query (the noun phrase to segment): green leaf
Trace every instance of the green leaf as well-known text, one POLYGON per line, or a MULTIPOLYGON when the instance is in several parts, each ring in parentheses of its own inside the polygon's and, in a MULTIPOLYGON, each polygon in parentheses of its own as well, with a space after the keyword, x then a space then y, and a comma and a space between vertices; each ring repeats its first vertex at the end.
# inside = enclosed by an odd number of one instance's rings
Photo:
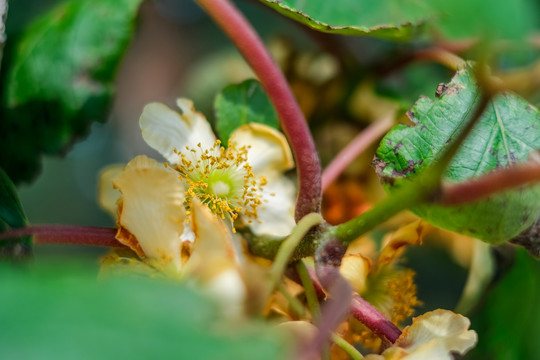
POLYGON ((73 0, 63 2, 28 27, 15 46, 4 75, 0 129, 0 165, 8 173, 15 183, 31 180, 38 173, 41 154, 57 154, 66 150, 76 137, 86 135, 93 120, 104 121, 109 108, 113 90, 114 73, 133 33, 134 20, 141 0, 73 0))
POLYGON ((478 360, 488 359, 497 360, 522 359, 537 359, 539 355, 536 341, 538 332, 540 328, 540 262, 532 258, 522 249, 518 249, 513 267, 487 295, 485 300, 472 317, 472 328, 479 333, 479 341, 477 347, 467 355, 467 359, 478 360))
POLYGON ((319 31, 345 35, 367 35, 395 40, 408 40, 416 31, 418 26, 423 24, 427 19, 433 16, 433 12, 428 2, 413 0, 391 0, 381 1, 359 0, 340 0, 336 1, 314 0, 260 0, 264 3, 273 8, 282 14, 319 31))
MULTIPOLYGON (((26 226, 28 222, 25 214, 17 194, 15 186, 5 172, 0 167, 0 232, 7 230, 9 228, 17 228, 26 226)), ((0 240, 0 259, 7 258, 20 257, 30 255, 31 251, 31 237, 23 237, 19 239, 10 239, 0 240)))
MULTIPOLYGON (((388 185, 391 190, 395 180, 412 176, 436 160, 459 131, 478 101, 479 93, 472 70, 468 68, 458 71, 449 84, 439 87, 441 91, 435 100, 422 96, 407 114, 416 126, 398 125, 384 137, 376 153, 377 172, 388 185)), ((454 183, 461 182, 477 177, 499 168, 503 168, 528 159, 530 153, 540 149, 540 139, 537 135, 540 128, 540 114, 538 110, 516 95, 507 93, 498 96, 491 102, 477 125, 461 147, 444 175, 444 180, 454 183)), ((530 186, 494 195, 484 200, 461 206, 422 205, 411 210, 434 225, 458 232, 470 235, 491 243, 498 243, 512 238, 530 226, 540 216, 540 186, 530 186)))
POLYGON ((220 359, 227 360, 250 359, 276 360, 290 357, 290 344, 274 330, 260 324, 233 323, 225 321, 218 311, 214 303, 182 284, 154 279, 135 277, 96 280, 94 272, 86 270, 92 264, 81 264, 68 266, 55 263, 37 265, 28 271, 6 267, 0 268, 0 320, 1 326, 0 346, 3 358, 36 359, 47 357, 58 359, 167 359, 171 358, 188 359, 220 359))
POLYGON ((491 38, 522 39, 538 28, 538 4, 533 0, 518 0, 514 1, 498 0, 489 1, 481 0, 389 0, 381 1, 359 0, 336 0, 331 2, 323 0, 260 0, 284 15, 319 31, 347 35, 365 35, 395 40, 406 40, 419 32, 421 25, 428 24, 439 33, 451 38, 491 38))
POLYGON ((227 144, 230 135, 234 130, 243 125, 250 123, 260 123, 277 129, 279 126, 279 120, 276 112, 260 83, 256 80, 250 79, 239 84, 227 86, 217 95, 214 105, 216 113, 217 127, 221 139, 224 144, 227 144))

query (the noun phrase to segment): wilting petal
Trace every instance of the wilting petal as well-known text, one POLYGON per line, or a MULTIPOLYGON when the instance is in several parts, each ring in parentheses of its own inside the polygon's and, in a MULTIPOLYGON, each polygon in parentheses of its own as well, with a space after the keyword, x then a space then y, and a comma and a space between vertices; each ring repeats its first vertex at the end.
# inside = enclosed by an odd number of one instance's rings
POLYGON ((257 208, 258 220, 253 220, 250 226, 254 233, 258 235, 269 235, 279 237, 289 235, 292 229, 295 225, 294 217, 295 189, 293 182, 284 176, 280 176, 270 181, 263 190, 263 205, 257 208))
POLYGON ((381 254, 379 258, 379 265, 391 262, 402 254, 405 249, 405 246, 410 245, 421 244, 423 237, 427 231, 429 224, 421 220, 418 220, 400 228, 396 231, 386 236, 384 242, 384 246, 381 254))
POLYGON ((222 221, 197 199, 193 199, 191 206, 192 216, 191 221, 195 239, 191 256, 185 267, 183 276, 195 277, 205 285, 205 290, 222 304, 228 315, 236 316, 242 314, 247 290, 244 282, 240 274, 240 270, 236 260, 232 234, 222 221))
POLYGON ((195 236, 195 240, 192 253, 185 270, 186 274, 196 273, 204 281, 212 278, 221 272, 237 266, 233 241, 231 233, 223 221, 210 211, 208 207, 202 204, 196 197, 191 203, 191 210, 192 214, 191 223, 192 229, 195 236))
POLYGON ((278 131, 268 126, 260 124, 253 123, 247 125, 241 126, 232 133, 230 142, 236 143, 237 147, 250 146, 247 157, 247 161, 251 165, 253 173, 257 176, 263 176, 270 177, 275 174, 279 174, 287 170, 292 168, 294 164, 290 148, 284 135, 278 131))
POLYGON ((179 99, 177 103, 182 111, 182 114, 177 113, 165 105, 160 103, 153 103, 146 105, 140 118, 140 126, 144 140, 153 148, 159 152, 172 164, 178 163, 180 156, 174 150, 186 152, 185 145, 195 150, 200 142, 204 149, 211 148, 216 140, 209 124, 202 114, 195 112, 192 101, 184 99, 179 99))
POLYGON ((172 264, 177 271, 182 268, 181 255, 181 236, 184 230, 186 215, 184 204, 184 188, 176 172, 155 161, 144 156, 138 156, 128 163, 123 171, 113 183, 122 194, 118 221, 119 229, 117 239, 130 247, 140 255, 145 256, 161 265, 172 264))
POLYGON ((362 293, 366 285, 366 281, 371 265, 371 261, 367 258, 359 254, 346 254, 343 258, 341 263, 340 270, 341 275, 346 279, 356 292, 362 293))
POLYGON ((98 194, 98 201, 101 208, 105 210, 109 213, 115 218, 117 217, 117 202, 121 195, 117 189, 113 187, 113 182, 117 177, 123 170, 125 165, 110 165, 101 171, 99 175, 98 194))
MULTIPOLYGON (((421 359, 450 360, 454 359, 450 352, 456 352, 463 355, 475 345, 477 341, 477 335, 475 331, 469 330, 470 322, 468 318, 450 311, 438 309, 424 314, 414 319, 412 325, 406 328, 393 347, 397 346, 405 351, 409 354, 405 359, 421 359)), ((388 349, 387 351, 391 352, 394 350, 388 349)))

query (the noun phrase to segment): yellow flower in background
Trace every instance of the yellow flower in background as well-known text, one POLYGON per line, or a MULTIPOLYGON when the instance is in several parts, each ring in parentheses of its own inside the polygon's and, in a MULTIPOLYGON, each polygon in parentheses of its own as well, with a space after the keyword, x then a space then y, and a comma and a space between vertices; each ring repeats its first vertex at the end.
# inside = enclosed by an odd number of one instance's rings
MULTIPOLYGON (((421 244, 428 227, 427 223, 421 220, 417 220, 385 236, 380 251, 376 250, 375 243, 367 237, 362 237, 350 244, 342 261, 340 272, 348 281, 356 292, 369 302, 385 315, 391 321, 399 327, 407 319, 414 314, 415 308, 421 304, 417 297, 417 289, 414 280, 415 274, 413 270, 399 266, 398 261, 408 245, 421 244)), ((380 339, 356 319, 351 318, 346 329, 346 335, 352 342, 360 342, 366 347, 373 350, 378 349, 381 343, 380 339)))
POLYGON ((372 360, 454 360, 453 352, 462 356, 475 346, 478 337, 475 331, 469 329, 470 323, 469 319, 463 316, 447 310, 438 309, 424 314, 413 319, 413 323, 405 329, 394 345, 385 350, 381 355, 366 355, 365 360, 372 360))

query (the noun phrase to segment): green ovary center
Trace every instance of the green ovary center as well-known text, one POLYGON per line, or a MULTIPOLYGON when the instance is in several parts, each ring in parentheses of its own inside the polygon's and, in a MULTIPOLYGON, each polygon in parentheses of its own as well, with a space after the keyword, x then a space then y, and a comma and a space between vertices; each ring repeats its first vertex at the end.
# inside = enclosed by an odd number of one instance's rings
POLYGON ((251 167, 247 161, 247 153, 248 147, 239 147, 233 143, 226 149, 220 146, 218 139, 212 148, 203 151, 199 143, 196 149, 192 149, 186 146, 186 152, 177 152, 180 156, 180 160, 177 166, 180 176, 186 187, 185 200, 189 204, 193 198, 197 198, 218 216, 230 219, 233 223, 240 214, 252 219, 257 219, 257 209, 262 203, 262 190, 267 182, 265 178, 256 179, 251 167))

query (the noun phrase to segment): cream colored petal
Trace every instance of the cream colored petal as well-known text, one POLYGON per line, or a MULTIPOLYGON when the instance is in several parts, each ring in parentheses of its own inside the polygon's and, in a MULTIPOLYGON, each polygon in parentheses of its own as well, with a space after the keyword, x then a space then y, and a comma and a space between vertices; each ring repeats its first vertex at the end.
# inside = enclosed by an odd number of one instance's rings
POLYGON ((292 154, 286 139, 284 135, 278 131, 268 126, 260 124, 252 123, 240 127, 232 133, 230 143, 236 143, 238 147, 246 146, 250 146, 247 160, 256 176, 265 176, 270 177, 276 173, 280 173, 286 170, 291 169, 294 165, 292 154))
POLYGON ((417 220, 400 228, 394 232, 386 236, 383 242, 385 244, 382 250, 382 252, 379 258, 379 264, 383 264, 388 263, 401 256, 407 245, 421 244, 423 236, 427 233, 429 226, 427 222, 421 220, 417 220))
POLYGON ((343 258, 341 263, 340 270, 341 275, 345 278, 357 293, 362 293, 366 285, 366 281, 369 270, 371 266, 371 261, 367 258, 359 254, 346 254, 343 258))
POLYGON ((192 199, 191 206, 192 217, 191 218, 191 224, 192 230, 195 235, 195 240, 191 257, 186 266, 185 275, 195 273, 202 281, 209 281, 222 272, 237 267, 236 260, 236 256, 231 233, 223 221, 219 218, 197 199, 192 199))
POLYGON ((406 350, 410 355, 416 352, 423 353, 428 353, 428 350, 433 352, 433 354, 441 354, 441 349, 444 349, 443 353, 448 355, 448 357, 440 357, 432 359, 446 359, 450 360, 453 358, 449 354, 453 351, 462 354, 473 348, 477 341, 477 335, 475 331, 469 330, 470 322, 468 318, 450 311, 438 309, 424 314, 414 319, 412 325, 406 328, 395 344, 406 350))
POLYGON ((105 167, 100 173, 98 177, 99 181, 98 188, 98 200, 100 207, 112 215, 116 220, 117 216, 117 202, 121 195, 119 191, 113 187, 113 182, 117 177, 123 170, 125 165, 116 164, 105 167))
POLYGON ((181 256, 181 236, 184 230, 186 215, 184 204, 184 188, 176 172, 145 156, 138 156, 128 163, 123 172, 115 179, 114 184, 122 194, 118 222, 120 228, 118 238, 139 253, 136 245, 139 244, 146 257, 160 265, 172 265, 175 270, 179 271, 182 267, 181 256), (121 236, 126 231, 134 237, 135 243, 127 236, 121 236))
POLYGON ((294 183, 284 176, 280 176, 271 180, 264 188, 262 198, 263 204, 257 208, 258 219, 252 220, 250 226, 253 232, 257 235, 267 235, 279 237, 289 235, 292 229, 295 225, 294 216, 294 210, 296 191, 294 183))
POLYGON ((185 151, 185 145, 196 150, 198 142, 205 148, 211 148, 216 140, 210 126, 202 114, 195 112, 192 101, 184 99, 179 99, 178 104, 183 114, 177 113, 165 105, 160 103, 152 103, 145 106, 139 122, 144 140, 153 148, 159 152, 172 164, 178 163, 179 156, 174 150, 185 151))

